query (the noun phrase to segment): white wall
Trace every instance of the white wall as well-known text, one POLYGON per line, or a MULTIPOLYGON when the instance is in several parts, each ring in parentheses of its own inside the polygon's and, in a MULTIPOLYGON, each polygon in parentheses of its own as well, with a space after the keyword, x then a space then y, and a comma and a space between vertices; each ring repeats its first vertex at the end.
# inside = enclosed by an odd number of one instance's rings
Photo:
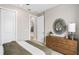
POLYGON ((17 39, 20 40, 28 40, 29 38, 29 16, 26 11, 19 10, 17 13, 17 39))
MULTIPOLYGON (((48 32, 51 31, 56 35, 58 35, 54 33, 53 29, 53 25, 54 21, 58 18, 60 18, 65 19, 63 20, 67 23, 65 24, 68 25, 68 23, 76 22, 76 20, 77 20, 79 16, 78 13, 79 13, 78 8, 79 8, 78 5, 74 5, 70 4, 72 5, 67 4, 65 5, 60 5, 56 7, 46 11, 45 14, 45 34, 46 36, 48 32)), ((64 34, 60 35, 57 36, 65 36, 66 32, 64 34)))
POLYGON ((10 5, 6 4, 2 4, 4 5, 0 5, 0 8, 3 8, 15 10, 17 12, 16 15, 16 23, 17 21, 16 26, 16 39, 19 40, 28 40, 29 38, 29 14, 31 13, 29 13, 23 9, 21 9, 21 8, 10 5))

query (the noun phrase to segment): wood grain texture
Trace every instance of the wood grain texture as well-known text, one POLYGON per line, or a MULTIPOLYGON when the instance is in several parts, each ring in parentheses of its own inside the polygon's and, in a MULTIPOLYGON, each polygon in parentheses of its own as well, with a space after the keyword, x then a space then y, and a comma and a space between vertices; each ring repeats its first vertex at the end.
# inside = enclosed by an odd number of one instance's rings
POLYGON ((77 53, 77 41, 73 40, 70 40, 65 38, 53 36, 47 36, 46 39, 46 46, 52 49, 57 51, 66 55, 76 55, 77 53))

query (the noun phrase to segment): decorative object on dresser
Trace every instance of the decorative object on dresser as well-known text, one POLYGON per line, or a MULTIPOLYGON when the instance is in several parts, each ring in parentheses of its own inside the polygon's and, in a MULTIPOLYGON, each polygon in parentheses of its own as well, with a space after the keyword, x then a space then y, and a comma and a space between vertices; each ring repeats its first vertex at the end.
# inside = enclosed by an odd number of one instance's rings
POLYGON ((78 41, 74 40, 67 39, 63 37, 51 36, 47 36, 46 39, 46 46, 54 50, 64 54, 67 55, 77 55, 77 42, 78 41))
POLYGON ((74 23, 70 23, 68 26, 68 30, 69 34, 68 34, 71 39, 73 40, 75 35, 76 29, 76 24, 74 23))
POLYGON ((53 34, 51 30, 48 35, 51 36, 53 36, 53 34))

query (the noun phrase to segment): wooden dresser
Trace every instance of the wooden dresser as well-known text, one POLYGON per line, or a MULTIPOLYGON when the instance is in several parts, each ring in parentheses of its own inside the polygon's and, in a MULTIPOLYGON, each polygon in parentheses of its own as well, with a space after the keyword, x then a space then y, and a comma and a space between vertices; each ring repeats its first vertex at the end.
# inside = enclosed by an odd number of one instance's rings
POLYGON ((54 50, 64 54, 67 55, 77 55, 77 41, 76 40, 72 40, 60 37, 52 36, 47 36, 46 39, 46 46, 54 50))

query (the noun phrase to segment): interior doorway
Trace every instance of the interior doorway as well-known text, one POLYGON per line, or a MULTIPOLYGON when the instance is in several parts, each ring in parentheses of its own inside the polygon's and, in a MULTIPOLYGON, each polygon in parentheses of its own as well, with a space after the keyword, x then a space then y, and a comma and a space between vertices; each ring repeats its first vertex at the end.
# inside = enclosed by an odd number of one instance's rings
POLYGON ((32 41, 36 40, 36 19, 37 17, 33 15, 30 15, 30 40, 34 40, 32 41))

